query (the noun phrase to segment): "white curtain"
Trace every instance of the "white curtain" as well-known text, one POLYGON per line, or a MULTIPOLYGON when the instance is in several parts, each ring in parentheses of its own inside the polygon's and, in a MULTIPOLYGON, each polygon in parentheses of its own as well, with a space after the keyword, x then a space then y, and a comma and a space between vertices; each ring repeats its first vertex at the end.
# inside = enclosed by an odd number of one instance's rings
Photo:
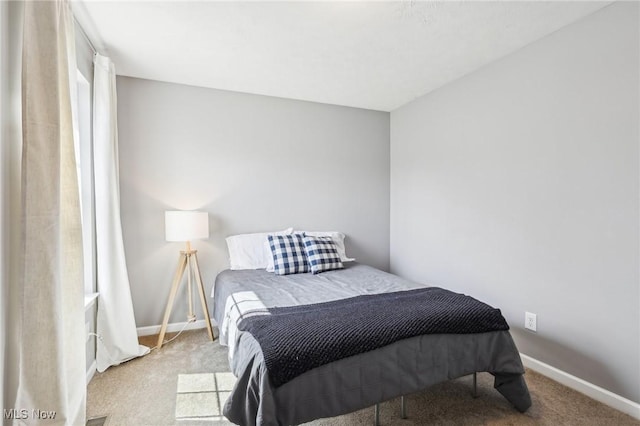
MULTIPOLYGON (((16 323, 19 364, 19 379, 15 407, 26 410, 32 417, 34 409, 55 413, 55 420, 45 420, 46 424, 84 425, 86 398, 83 263, 79 198, 74 149, 73 90, 76 84, 75 47, 72 15, 66 0, 48 2, 25 2, 22 59, 22 195, 20 263, 17 286, 17 299, 20 315, 16 323)), ((39 423, 30 416, 26 423, 39 423)))
POLYGON ((95 206, 96 218, 96 255, 97 285, 99 294, 97 314, 97 334, 101 337, 97 347, 97 370, 103 373, 108 367, 148 353, 148 348, 138 344, 137 334, 123 244, 120 211, 118 156, 116 83, 114 65, 109 58, 96 54, 94 61, 94 121, 93 125, 94 137, 95 206))

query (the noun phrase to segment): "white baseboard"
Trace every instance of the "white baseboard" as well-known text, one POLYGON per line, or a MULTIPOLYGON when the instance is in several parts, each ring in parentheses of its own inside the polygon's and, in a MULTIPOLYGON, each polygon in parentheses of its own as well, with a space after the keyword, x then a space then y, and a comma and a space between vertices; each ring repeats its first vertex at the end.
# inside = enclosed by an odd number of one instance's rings
POLYGON ((640 404, 623 397, 577 377, 531 357, 521 353, 521 358, 523 362, 524 366, 594 399, 640 420, 640 404))
POLYGON ((97 367, 96 360, 95 359, 89 367, 86 373, 86 381, 87 385, 88 385, 95 374, 97 369, 97 367))
MULTIPOLYGON (((204 319, 189 323, 185 322, 175 323, 171 323, 167 325, 167 332, 178 332, 184 328, 184 330, 188 330, 201 329, 207 327, 204 319)), ((157 326, 137 327, 137 336, 145 336, 159 334, 161 329, 161 325, 155 325, 157 326)), ((211 324, 214 328, 216 325, 215 321, 211 318, 211 324)), ((214 332, 215 335, 215 329, 214 332)))

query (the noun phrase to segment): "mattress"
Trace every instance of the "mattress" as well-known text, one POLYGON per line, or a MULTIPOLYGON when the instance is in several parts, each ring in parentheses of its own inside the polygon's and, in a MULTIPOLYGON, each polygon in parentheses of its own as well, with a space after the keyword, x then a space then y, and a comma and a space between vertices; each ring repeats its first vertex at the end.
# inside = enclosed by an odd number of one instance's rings
POLYGON ((375 294, 421 288, 426 287, 362 264, 349 264, 345 269, 316 275, 306 274, 278 276, 263 270, 223 271, 218 276, 213 290, 214 304, 213 314, 220 330, 220 343, 229 346, 229 360, 231 368, 238 380, 223 409, 224 415, 234 423, 245 425, 271 425, 298 424, 318 418, 336 416, 367 407, 383 401, 423 389, 437 383, 480 371, 488 371, 496 377, 495 386, 520 412, 530 407, 530 399, 523 376, 524 370, 516 347, 508 331, 501 331, 473 334, 431 334, 412 337, 372 351, 342 359, 313 369, 276 388, 270 382, 260 346, 250 333, 237 330, 239 321, 248 316, 267 314, 269 308, 311 304, 370 294, 375 294))

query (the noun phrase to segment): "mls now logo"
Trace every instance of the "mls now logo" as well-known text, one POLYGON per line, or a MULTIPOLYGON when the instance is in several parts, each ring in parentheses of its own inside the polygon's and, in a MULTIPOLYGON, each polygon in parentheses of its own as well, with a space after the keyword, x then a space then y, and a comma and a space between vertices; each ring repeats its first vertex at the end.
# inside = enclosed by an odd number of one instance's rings
POLYGON ((30 411, 26 409, 4 409, 4 420, 24 420, 28 419, 43 420, 51 420, 55 419, 56 415, 56 411, 47 411, 36 409, 30 411))

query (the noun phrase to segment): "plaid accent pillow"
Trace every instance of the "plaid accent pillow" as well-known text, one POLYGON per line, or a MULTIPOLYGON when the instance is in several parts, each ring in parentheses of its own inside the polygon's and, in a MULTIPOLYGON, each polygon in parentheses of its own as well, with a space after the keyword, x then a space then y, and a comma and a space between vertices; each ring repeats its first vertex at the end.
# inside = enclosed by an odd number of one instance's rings
POLYGON ((274 272, 278 275, 284 275, 309 272, 309 268, 303 243, 303 238, 304 234, 295 234, 291 235, 269 235, 268 240, 274 262, 274 272))
POLYGON ((326 271, 341 269, 344 267, 339 254, 335 243, 332 238, 328 236, 324 237, 317 237, 305 236, 303 239, 306 256, 312 273, 317 274, 326 271))

